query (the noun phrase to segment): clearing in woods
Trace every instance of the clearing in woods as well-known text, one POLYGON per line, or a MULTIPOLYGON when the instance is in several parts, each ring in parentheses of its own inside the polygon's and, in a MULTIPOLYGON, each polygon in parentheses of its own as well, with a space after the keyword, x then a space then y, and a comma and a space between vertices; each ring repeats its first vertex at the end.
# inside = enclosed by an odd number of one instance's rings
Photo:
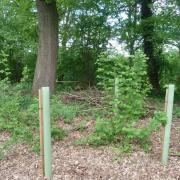
MULTIPOLYGON (((170 154, 169 161, 167 166, 163 166, 160 161, 161 157, 161 148, 160 133, 154 132, 151 138, 152 142, 152 150, 147 153, 142 150, 138 146, 134 145, 132 153, 122 154, 115 146, 111 145, 93 148, 87 145, 76 146, 74 141, 86 136, 92 132, 95 120, 88 112, 86 116, 81 116, 75 117, 71 123, 65 123, 63 118, 60 117, 57 122, 58 126, 66 130, 68 134, 63 141, 53 141, 53 180, 80 180, 78 179, 87 180, 96 179, 111 180, 124 180, 128 179, 139 180, 143 179, 151 180, 149 179, 158 180, 178 180, 180 177, 179 171, 180 167, 180 158, 178 152, 180 152, 180 145, 179 141, 180 137, 180 117, 174 117, 172 127, 171 135, 170 154), (89 121, 84 121, 85 117, 89 121)), ((26 144, 15 144, 8 152, 0 162, 0 179, 5 180, 5 179, 10 180, 16 179, 21 180, 34 180, 41 179, 40 173, 39 162, 40 158, 37 154, 32 152, 31 148, 26 144)), ((72 101, 83 101, 83 97, 77 93, 64 96, 62 94, 61 99, 67 104, 72 103, 72 101)), ((0 145, 6 142, 10 136, 10 134, 6 132, 2 132, 0 138, 0 145)), ((146 123, 148 116, 144 119, 142 119, 141 123, 146 123)), ((156 110, 156 106, 152 107, 152 106, 155 101, 150 103, 152 109, 156 110)), ((98 103, 95 98, 90 102, 98 103)))

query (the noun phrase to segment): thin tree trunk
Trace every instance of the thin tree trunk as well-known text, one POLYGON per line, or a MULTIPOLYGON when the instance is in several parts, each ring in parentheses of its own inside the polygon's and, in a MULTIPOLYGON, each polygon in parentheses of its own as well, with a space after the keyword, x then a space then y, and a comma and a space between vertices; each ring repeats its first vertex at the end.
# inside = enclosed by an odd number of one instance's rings
POLYGON ((160 91, 159 76, 159 67, 158 60, 155 55, 155 51, 154 36, 154 23, 152 19, 150 19, 153 15, 151 7, 153 4, 153 0, 141 0, 141 7, 142 25, 142 31, 144 42, 144 52, 147 56, 148 58, 148 73, 150 82, 152 85, 155 91, 158 92, 160 91))
POLYGON ((33 85, 33 93, 34 95, 38 95, 38 89, 42 87, 43 86, 49 86, 50 88, 51 93, 53 93, 55 89, 56 77, 57 58, 58 52, 58 14, 56 5, 56 1, 54 0, 50 3, 46 4, 45 0, 36 0, 37 9, 38 13, 39 38, 39 42, 38 53, 37 61, 34 78, 33 85))

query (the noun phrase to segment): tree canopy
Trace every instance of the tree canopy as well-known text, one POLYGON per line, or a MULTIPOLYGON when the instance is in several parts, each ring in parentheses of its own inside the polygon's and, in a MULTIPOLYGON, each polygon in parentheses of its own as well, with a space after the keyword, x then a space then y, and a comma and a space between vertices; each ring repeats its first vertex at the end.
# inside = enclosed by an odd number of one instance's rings
MULTIPOLYGON (((179 30, 180 6, 179 1, 164 0, 160 2, 158 1, 145 0, 135 1, 131 0, 115 1, 98 0, 94 1, 89 0, 83 1, 75 1, 71 0, 65 1, 61 0, 57 0, 56 5, 58 16, 57 22, 58 24, 58 46, 59 46, 57 63, 54 69, 56 75, 54 78, 61 81, 78 81, 90 83, 92 85, 96 83, 96 62, 100 54, 108 50, 112 45, 110 40, 114 40, 122 49, 119 53, 127 52, 126 54, 132 55, 139 49, 143 50, 148 58, 147 62, 150 82, 155 90, 159 91, 163 88, 164 84, 162 83, 167 71, 172 72, 169 67, 178 61, 178 55, 180 55, 180 38, 179 30), (171 63, 170 57, 178 53, 175 59, 171 63)), ((34 75, 38 49, 38 38, 41 32, 38 29, 38 16, 37 5, 35 1, 28 1, 18 0, 12 1, 2 0, 0 3, 0 14, 0 37, 1 59, 6 56, 7 62, 10 72, 9 79, 13 82, 19 82, 23 75, 24 68, 28 68, 29 77, 29 81, 32 82, 34 75)), ((48 0, 44 1, 47 7, 56 2, 53 0, 48 0)), ((173 78, 173 83, 179 82, 179 75, 173 78)), ((129 56, 129 61, 131 64, 131 59, 129 56)), ((44 73, 42 77, 46 76, 44 73)))

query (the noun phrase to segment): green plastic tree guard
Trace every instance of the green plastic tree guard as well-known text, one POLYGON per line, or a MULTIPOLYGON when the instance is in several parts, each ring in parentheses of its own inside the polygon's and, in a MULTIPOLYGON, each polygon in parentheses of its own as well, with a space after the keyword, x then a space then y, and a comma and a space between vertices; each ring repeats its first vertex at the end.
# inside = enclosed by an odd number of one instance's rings
POLYGON ((51 133, 50 116, 50 108, 49 97, 50 99, 49 91, 49 87, 42 87, 43 110, 44 128, 43 133, 44 131, 44 166, 45 176, 47 179, 51 179, 52 175, 52 163, 51 146, 51 133))
POLYGON ((167 165, 168 161, 169 146, 170 142, 171 127, 172 121, 173 106, 174 96, 174 85, 169 85, 168 87, 167 104, 166 113, 167 111, 167 123, 165 127, 164 138, 163 148, 162 157, 162 163, 165 165, 167 165))
POLYGON ((118 84, 119 86, 119 79, 117 78, 115 78, 115 85, 114 89, 115 101, 115 112, 116 116, 118 112, 118 99, 119 89, 118 84))

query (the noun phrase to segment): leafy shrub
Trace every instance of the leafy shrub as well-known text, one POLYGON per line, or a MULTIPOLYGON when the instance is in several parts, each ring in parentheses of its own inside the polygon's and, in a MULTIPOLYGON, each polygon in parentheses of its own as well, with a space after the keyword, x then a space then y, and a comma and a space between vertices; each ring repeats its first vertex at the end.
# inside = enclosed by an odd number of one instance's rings
POLYGON ((112 105, 116 105, 116 109, 111 109, 119 112, 116 112, 122 116, 123 116, 124 121, 128 121, 138 119, 140 115, 144 112, 144 100, 151 86, 148 84, 147 75, 146 68, 147 70, 146 63, 146 59, 145 55, 138 51, 133 58, 132 56, 132 64, 130 67, 128 58, 123 57, 118 55, 103 54, 98 61, 98 68, 97 72, 98 84, 104 91, 112 97, 113 95, 112 105), (116 87, 118 91, 114 96, 115 86, 115 80, 117 77, 116 87))
POLYGON ((1 49, 0 56, 0 80, 3 81, 1 80, 5 81, 9 81, 10 75, 11 75, 9 66, 8 61, 8 55, 2 50, 1 49))
POLYGON ((163 88, 165 88, 167 84, 175 84, 175 86, 178 92, 180 92, 180 70, 179 72, 180 67, 179 54, 178 52, 169 52, 164 54, 164 60, 161 66, 160 79, 160 83, 163 88))
POLYGON ((94 145, 102 145, 113 142, 120 142, 118 141, 126 142, 126 147, 128 152, 130 147, 129 145, 127 149, 127 142, 130 143, 135 140, 139 142, 148 142, 150 134, 166 121, 166 117, 164 113, 158 112, 154 114, 154 116, 148 126, 146 127, 135 128, 135 126, 138 121, 146 112, 144 107, 145 99, 150 89, 150 86, 147 79, 146 64, 146 58, 144 54, 140 52, 136 52, 134 56, 131 57, 131 67, 129 64, 129 59, 125 57, 106 53, 101 55, 97 63, 98 67, 97 74, 98 81, 98 85, 105 93, 106 101, 108 101, 110 108, 109 117, 101 118, 98 119, 96 124, 94 133, 89 136, 84 142, 94 145))
MULTIPOLYGON (((0 101, 0 131, 7 131, 11 133, 11 140, 10 142, 14 143, 20 141, 24 141, 30 144, 35 151, 39 151, 39 119, 38 104, 38 100, 36 97, 32 97, 31 94, 27 93, 31 90, 25 90, 24 87, 26 87, 22 84, 20 84, 12 86, 9 84, 2 82, 0 82, 0 89, 1 87, 0 96, 1 96, 0 101)), ((58 111, 58 110, 62 108, 63 104, 62 103, 58 103, 52 99, 50 103, 52 104, 51 111, 52 133, 52 137, 56 139, 62 139, 66 135, 64 131, 56 126, 56 121, 57 117, 62 113, 58 111)))

